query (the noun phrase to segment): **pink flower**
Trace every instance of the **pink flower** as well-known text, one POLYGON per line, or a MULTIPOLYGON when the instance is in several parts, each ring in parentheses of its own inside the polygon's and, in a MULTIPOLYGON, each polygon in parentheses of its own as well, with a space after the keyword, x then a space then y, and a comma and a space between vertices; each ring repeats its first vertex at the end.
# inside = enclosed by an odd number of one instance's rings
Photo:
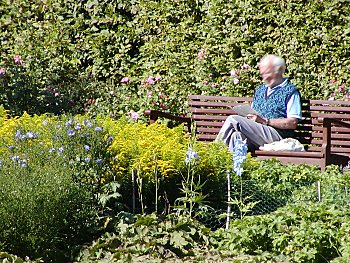
POLYGON ((234 78, 233 81, 233 82, 236 86, 239 82, 239 79, 238 78, 234 78))
POLYGON ((163 98, 164 96, 165 95, 161 92, 159 92, 158 96, 159 94, 159 98, 163 98))
POLYGON ((330 84, 334 84, 336 81, 333 79, 329 81, 330 84))
POLYGON ((160 107, 164 110, 168 109, 167 108, 164 104, 160 104, 160 107))
POLYGON ((215 83, 211 85, 213 89, 214 88, 217 88, 218 86, 219 85, 215 83))
POLYGON ((225 81, 226 79, 226 77, 224 75, 222 78, 222 81, 225 81))
POLYGON ((162 77, 158 75, 155 77, 155 81, 159 81, 161 78, 162 77))
POLYGON ((199 59, 197 60, 202 60, 205 54, 205 50, 203 49, 201 49, 198 54, 197 58, 199 59))
POLYGON ((5 72, 5 68, 0 68, 0 75, 1 75, 5 72))
POLYGON ((55 98, 56 97, 60 96, 60 94, 56 92, 57 93, 54 93, 55 98))
POLYGON ((249 69, 251 67, 249 65, 245 63, 246 64, 243 64, 242 68, 245 69, 249 69))
POLYGON ((240 71, 238 70, 231 70, 230 72, 230 76, 233 77, 235 77, 239 75, 240 73, 240 71))
POLYGON ((125 83, 125 84, 129 82, 129 78, 127 77, 123 77, 121 81, 119 82, 124 83, 125 83))
POLYGON ((155 83, 154 78, 155 77, 149 76, 147 80, 146 81, 149 85, 153 85, 155 83))
POLYGON ((203 81, 203 84, 208 85, 209 82, 207 81, 203 81))
POLYGON ((132 118, 130 119, 137 120, 139 116, 138 113, 132 110, 129 112, 128 111, 128 115, 132 118))
POLYGON ((339 86, 338 91, 340 92, 344 92, 346 87, 344 85, 340 85, 342 86, 339 86))
POLYGON ((329 97, 328 100, 335 100, 335 98, 333 97, 329 97))
POLYGON ((112 97, 115 93, 116 92, 112 90, 111 92, 110 90, 110 95, 112 95, 112 97))
POLYGON ((153 91, 147 90, 147 96, 150 97, 151 97, 151 96, 153 93, 153 91))
POLYGON ((225 86, 222 86, 220 89, 223 91, 224 89, 225 91, 225 86))
POLYGON ((20 55, 17 54, 17 56, 16 54, 14 58, 15 64, 17 64, 21 63, 21 59, 22 60, 20 55))
POLYGON ((350 99, 350 94, 346 94, 345 97, 346 99, 350 99))

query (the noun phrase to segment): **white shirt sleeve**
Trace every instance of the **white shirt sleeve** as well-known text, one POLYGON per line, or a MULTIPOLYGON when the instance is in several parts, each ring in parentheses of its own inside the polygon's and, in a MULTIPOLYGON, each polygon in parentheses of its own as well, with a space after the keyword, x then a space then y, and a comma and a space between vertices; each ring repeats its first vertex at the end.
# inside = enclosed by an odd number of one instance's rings
POLYGON ((296 118, 300 120, 302 119, 302 113, 300 100, 300 96, 299 92, 295 91, 291 96, 287 104, 287 118, 291 118, 292 117, 296 118))

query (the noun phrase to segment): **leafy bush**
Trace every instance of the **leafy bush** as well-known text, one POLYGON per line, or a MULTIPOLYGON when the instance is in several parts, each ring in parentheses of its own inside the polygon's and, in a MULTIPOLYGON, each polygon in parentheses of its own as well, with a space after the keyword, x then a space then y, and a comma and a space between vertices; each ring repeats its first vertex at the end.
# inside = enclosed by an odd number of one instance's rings
POLYGON ((244 253, 254 255, 261 255, 262 259, 275 259, 297 262, 326 262, 339 256, 340 241, 342 236, 339 232, 343 222, 347 221, 349 217, 348 211, 339 206, 335 205, 329 206, 325 204, 306 203, 295 205, 288 205, 273 213, 259 216, 247 217, 242 220, 233 220, 230 231, 218 230, 213 235, 217 241, 216 245, 221 249, 227 249, 236 254, 244 253))
POLYGON ((145 108, 164 109, 173 113, 186 113, 186 99, 189 93, 201 94, 246 96, 253 94, 254 87, 261 82, 256 65, 259 59, 267 53, 276 53, 285 58, 288 65, 287 75, 300 89, 305 98, 330 98, 348 99, 349 73, 349 63, 347 45, 349 39, 348 28, 350 8, 346 1, 340 0, 306 2, 302 0, 284 1, 251 0, 229 2, 222 0, 199 1, 195 0, 185 1, 97 1, 79 2, 71 0, 33 3, 28 0, 4 2, 0 10, 0 90, 1 102, 15 115, 21 115, 25 110, 31 114, 49 112, 57 113, 90 111, 95 114, 106 113, 118 117, 131 111, 138 112, 144 121, 142 114, 145 108))
POLYGON ((18 118, 10 118, 2 111, 3 124, 0 129, 0 133, 2 137, 0 154, 1 186, 0 201, 2 205, 0 209, 0 250, 6 250, 22 257, 29 256, 34 258, 41 257, 47 261, 64 262, 71 258, 76 246, 80 245, 90 237, 96 231, 97 223, 97 214, 101 208, 98 202, 98 194, 103 194, 103 185, 107 184, 112 181, 108 173, 108 138, 102 128, 94 121, 77 116, 74 120, 67 115, 59 118, 42 115, 32 117, 26 114, 18 118))

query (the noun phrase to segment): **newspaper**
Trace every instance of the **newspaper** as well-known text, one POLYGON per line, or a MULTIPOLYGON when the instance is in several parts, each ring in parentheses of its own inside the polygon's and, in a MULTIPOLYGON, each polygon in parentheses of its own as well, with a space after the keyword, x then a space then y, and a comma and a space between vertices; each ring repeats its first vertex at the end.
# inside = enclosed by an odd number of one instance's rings
POLYGON ((258 112, 253 109, 249 104, 240 104, 242 105, 232 106, 227 106, 230 108, 237 114, 245 117, 246 116, 249 114, 259 115, 258 114, 258 112))

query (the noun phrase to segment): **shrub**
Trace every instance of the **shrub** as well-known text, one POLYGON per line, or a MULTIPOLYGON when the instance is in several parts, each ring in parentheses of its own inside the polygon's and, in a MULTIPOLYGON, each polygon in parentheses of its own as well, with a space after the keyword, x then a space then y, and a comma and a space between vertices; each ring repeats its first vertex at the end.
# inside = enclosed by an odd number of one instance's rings
POLYGON ((285 58, 288 65, 287 75, 300 89, 305 98, 333 98, 348 99, 348 73, 349 63, 347 45, 348 37, 348 26, 350 8, 346 1, 340 0, 306 2, 302 0, 282 1, 253 0, 229 2, 221 0, 199 1, 195 0, 185 1, 164 0, 160 1, 108 1, 78 2, 73 0, 33 3, 27 0, 4 2, 0 11, 0 53, 0 98, 11 114, 20 115, 25 111, 31 114, 49 112, 57 114, 89 110, 95 114, 101 113, 119 117, 132 110, 142 115, 145 108, 164 109, 172 113, 186 113, 186 99, 189 93, 202 94, 247 96, 253 94, 253 88, 261 82, 256 65, 259 59, 267 53, 275 53, 285 58))
POLYGON ((99 194, 103 194, 103 186, 112 181, 108 167, 108 154, 109 140, 99 123, 82 116, 73 118, 64 115, 59 118, 44 115, 31 117, 27 113, 18 118, 8 118, 4 112, 3 119, 3 124, 0 129, 2 138, 0 154, 1 186, 0 201, 2 205, 0 209, 0 249, 8 251, 23 257, 27 255, 34 258, 41 257, 48 261, 65 262, 71 258, 76 246, 80 245, 96 232, 98 220, 97 215, 101 208, 98 202, 99 194))

